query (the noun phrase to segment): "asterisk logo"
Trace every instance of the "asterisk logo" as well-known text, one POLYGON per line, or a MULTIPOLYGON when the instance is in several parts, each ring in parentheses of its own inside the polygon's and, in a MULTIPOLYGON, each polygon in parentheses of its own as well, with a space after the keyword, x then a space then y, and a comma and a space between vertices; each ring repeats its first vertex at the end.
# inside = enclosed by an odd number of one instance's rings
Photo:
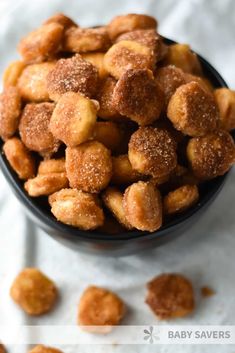
POLYGON ((150 342, 148 343, 153 344, 154 342, 154 340, 158 340, 160 339, 158 335, 160 331, 154 332, 153 326, 150 326, 149 329, 144 329, 144 331, 143 331, 145 335, 144 338, 144 340, 150 342))

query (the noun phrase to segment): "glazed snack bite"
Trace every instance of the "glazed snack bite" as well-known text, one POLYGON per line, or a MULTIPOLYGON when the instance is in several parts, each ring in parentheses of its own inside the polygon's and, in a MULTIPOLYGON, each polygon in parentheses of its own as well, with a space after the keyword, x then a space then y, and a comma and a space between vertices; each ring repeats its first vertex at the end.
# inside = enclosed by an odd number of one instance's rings
POLYGON ((196 185, 185 185, 169 193, 164 197, 163 201, 163 205, 164 213, 168 215, 171 215, 176 213, 180 213, 190 208, 191 207, 198 201, 199 197, 198 189, 196 185))
POLYGON ((117 150, 119 146, 122 142, 122 136, 123 134, 121 128, 115 123, 110 121, 102 122, 100 121, 96 123, 94 130, 93 136, 94 140, 95 140, 101 143, 106 147, 113 152, 117 150))
POLYGON ((133 168, 140 173, 147 175, 150 175, 154 177, 161 177, 166 175, 170 173, 176 166, 177 162, 176 147, 175 142, 167 130, 157 128, 149 127, 141 127, 132 135, 129 144, 128 156, 131 164, 133 168))
POLYGON ((113 326, 117 326, 124 316, 126 311, 124 302, 114 293, 106 289, 99 287, 93 286, 89 286, 83 293, 80 299, 78 313, 78 324, 85 330, 90 332, 99 333, 107 333, 111 331, 113 326))
POLYGON ((22 140, 26 147, 30 150, 35 151, 46 157, 50 156, 58 150, 60 144, 58 140, 54 137, 49 129, 49 126, 53 111, 56 106, 52 103, 40 103, 36 104, 32 103, 26 105, 22 113, 19 126, 19 130, 20 136, 22 140))
POLYGON ((183 44, 176 44, 169 46, 168 52, 166 57, 165 62, 168 65, 173 65, 179 68, 181 68, 184 72, 196 75, 202 75, 202 70, 200 62, 196 54, 192 52, 189 45, 183 44))
POLYGON ((190 281, 186 278, 180 274, 163 274, 156 277, 150 281, 147 285, 148 293, 147 292, 146 302, 154 313, 161 320, 166 320, 183 317, 191 314, 195 307, 194 293, 192 285, 190 281))
POLYGON ((3 146, 3 151, 7 160, 20 179, 26 180, 33 177, 35 174, 35 162, 32 156, 25 146, 24 145, 19 138, 14 137, 12 138, 7 140, 3 146))
POLYGON ((38 345, 33 348, 33 349, 28 352, 31 353, 63 353, 62 351, 55 348, 50 347, 42 345, 38 345))
POLYGON ((214 91, 214 93, 215 99, 219 109, 220 115, 220 127, 228 131, 235 129, 235 91, 225 88, 221 88, 214 91))
POLYGON ((15 87, 12 86, 5 88, 3 92, 0 95, 0 137, 4 140, 6 140, 14 135, 18 127, 20 115, 21 107, 21 98, 18 89, 15 87))
POLYGON ((133 184, 126 189, 124 195, 123 202, 123 206, 125 214, 127 220, 133 227, 138 229, 142 231, 146 231, 153 232, 160 228, 162 224, 162 204, 161 197, 160 193, 151 182, 144 182, 140 181, 133 184))
POLYGON ((70 58, 66 59, 62 59, 58 60, 53 70, 51 70, 47 76, 47 89, 51 100, 58 101, 63 94, 67 92, 79 92, 83 94, 88 97, 93 96, 96 92, 98 80, 98 70, 89 62, 85 60, 78 54, 70 58))
POLYGON ((214 99, 212 95, 204 90, 197 82, 192 82, 187 84, 186 84, 179 87, 171 98, 168 106, 167 113, 168 118, 170 119, 176 129, 182 132, 186 135, 193 136, 202 136, 214 130, 218 127, 219 119, 219 113, 214 99))
POLYGON ((81 93, 68 92, 61 96, 53 112, 50 122, 49 127, 51 132, 55 137, 63 142, 68 146, 74 147, 86 141, 92 137, 94 130, 96 122, 96 117, 97 107, 91 99, 84 97, 81 93))
POLYGON ((51 211, 57 220, 65 224, 73 226, 78 228, 82 230, 92 230, 97 228, 103 225, 104 219, 104 214, 97 196, 92 194, 86 193, 80 190, 74 189, 63 189, 49 196, 49 203, 51 207, 51 211))
POLYGON ((40 271, 35 268, 26 268, 18 275, 14 281, 10 290, 10 294, 15 303, 19 305, 26 313, 30 315, 35 316, 41 315, 51 311, 55 304, 57 299, 58 293, 57 289, 54 283, 40 271))
POLYGON ((123 154, 125 155, 120 155, 112 158, 112 162, 113 168, 111 183, 118 185, 129 184, 137 181, 144 177, 144 176, 139 173, 133 169, 130 162, 127 154, 123 154))
POLYGON ((22 61, 18 60, 11 63, 9 65, 5 70, 3 74, 3 84, 4 88, 6 88, 10 86, 16 86, 18 82, 18 80, 21 74, 25 67, 25 63, 22 61))
POLYGON ((200 179, 204 180, 208 180, 224 174, 228 171, 235 162, 235 146, 234 141, 232 137, 227 131, 223 130, 218 130, 203 137, 193 138, 189 141, 187 148, 187 156, 194 175, 200 179))
POLYGON ((104 145, 99 142, 95 141, 91 141, 82 144, 76 147, 67 147, 66 152, 66 170, 69 181, 70 187, 75 188, 88 192, 94 193, 98 193, 107 186, 111 178, 112 174, 112 164, 111 153, 104 145))
POLYGON ((136 122, 141 126, 148 125, 152 123, 159 118, 163 105, 164 96, 162 91, 158 84, 154 80, 152 72, 148 70, 140 70, 129 69, 121 76, 114 89, 113 96, 113 103, 115 108, 120 114, 128 117, 132 120, 136 122))

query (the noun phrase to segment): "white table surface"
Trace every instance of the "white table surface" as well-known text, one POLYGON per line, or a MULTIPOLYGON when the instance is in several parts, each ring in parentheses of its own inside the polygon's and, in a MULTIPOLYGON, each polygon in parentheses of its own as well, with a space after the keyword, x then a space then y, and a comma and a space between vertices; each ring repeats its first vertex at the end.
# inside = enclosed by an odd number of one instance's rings
MULTIPOLYGON (((197 309, 192 317, 180 320, 180 324, 235 324, 235 287, 234 283, 235 267, 235 218, 234 214, 235 198, 235 169, 231 174, 223 190, 213 205, 187 233, 173 242, 162 247, 139 255, 116 259, 96 257, 77 253, 65 248, 34 227, 25 217, 23 209, 11 192, 6 182, 0 172, 0 325, 19 324, 75 324, 76 320, 77 303, 82 292, 90 283, 114 289, 127 303, 130 310, 123 323, 133 325, 157 324, 157 321, 144 302, 146 282, 159 273, 176 271, 181 272, 191 278, 197 293, 202 285, 209 285, 216 290, 216 295, 207 300, 197 299, 197 309), (61 292, 60 303, 52 314, 37 319, 27 318, 12 302, 9 297, 9 287, 15 275, 25 266, 37 266, 55 280, 61 292)), ((26 1, 0 0, 0 73, 10 60, 17 58, 15 47, 21 36, 40 24, 45 18, 58 11, 62 11, 71 16, 82 25, 93 25, 107 22, 116 14, 132 12, 148 13, 157 17, 160 23, 159 30, 162 34, 178 41, 190 43, 193 48, 210 61, 226 80, 231 88, 235 89, 235 0, 229 0, 120 0, 116 1, 106 0, 66 0, 49 0, 26 1)), ((124 352, 133 353, 157 352, 161 353, 182 352, 227 352, 234 353, 234 347, 224 346, 158 346, 152 347, 147 346, 96 346, 64 347, 65 352, 91 353, 94 349, 96 353, 124 352)), ((14 347, 14 351, 25 352, 25 347, 14 347)))

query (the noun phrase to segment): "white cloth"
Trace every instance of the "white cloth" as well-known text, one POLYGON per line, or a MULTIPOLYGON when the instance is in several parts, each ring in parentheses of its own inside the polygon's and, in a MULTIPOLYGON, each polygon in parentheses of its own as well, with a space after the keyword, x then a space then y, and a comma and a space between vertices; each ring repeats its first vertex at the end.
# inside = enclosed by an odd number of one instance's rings
MULTIPOLYGON (((166 272, 179 271, 191 278, 197 293, 202 285, 209 285, 216 290, 216 295, 207 300, 198 298, 197 309, 192 317, 177 321, 180 324, 234 324, 235 307, 234 294, 234 283, 235 263, 234 259, 235 235, 234 199, 235 195, 235 169, 231 174, 221 193, 212 206, 188 232, 176 240, 160 248, 137 255, 118 259, 90 256, 74 252, 57 243, 35 227, 25 218, 23 209, 14 197, 2 175, 0 173, 0 325, 25 323, 30 324, 76 324, 77 303, 82 292, 89 283, 111 288, 125 300, 129 307, 129 311, 124 323, 132 325, 157 324, 157 321, 144 302, 146 282, 159 273, 166 272), (52 314, 36 319, 26 317, 12 302, 9 296, 9 287, 15 275, 25 266, 38 267, 56 281, 61 293, 60 303, 52 314)), ((215 66, 231 87, 235 88, 234 64, 235 60, 235 0, 144 0, 121 0, 117 1, 105 0, 72 0, 68 1, 58 0, 46 0, 28 1, 0 0, 0 72, 12 60, 17 58, 16 47, 17 43, 22 36, 40 24, 45 18, 58 11, 66 13, 83 25, 93 25, 105 23, 115 15, 128 12, 148 13, 157 17, 160 23, 159 30, 162 34, 178 41, 188 43, 215 66)), ((126 352, 131 353, 157 352, 161 353, 182 352, 219 352, 232 352, 232 347, 188 346, 131 346, 127 347, 119 346, 97 347, 81 346, 76 348, 72 347, 64 347, 65 352, 91 353, 95 348, 96 353, 126 352)), ((22 346, 16 352, 22 352, 22 346)))

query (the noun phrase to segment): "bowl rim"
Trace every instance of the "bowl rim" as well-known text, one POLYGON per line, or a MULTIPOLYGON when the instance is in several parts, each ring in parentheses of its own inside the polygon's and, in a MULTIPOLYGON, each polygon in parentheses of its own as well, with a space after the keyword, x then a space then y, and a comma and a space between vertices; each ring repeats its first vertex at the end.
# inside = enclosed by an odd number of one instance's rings
MULTIPOLYGON (((30 212, 34 214, 44 224, 63 234, 66 233, 70 238, 93 241, 98 242, 96 241, 116 242, 124 240, 129 241, 143 237, 156 237, 160 238, 166 235, 171 229, 181 225, 184 222, 188 220, 201 209, 208 204, 211 199, 215 196, 222 187, 230 171, 229 171, 224 175, 216 178, 216 183, 194 206, 187 211, 170 220, 158 230, 154 232, 142 231, 137 230, 115 234, 108 234, 102 233, 96 230, 92 231, 84 231, 74 227, 62 223, 56 220, 53 215, 49 215, 47 211, 40 208, 36 202, 37 198, 31 198, 22 187, 22 182, 11 168, 3 153, 0 153, 0 166, 4 176, 18 198, 30 212)), ((212 76, 219 84, 219 86, 227 88, 228 86, 222 77, 212 65, 205 59, 201 55, 197 54, 200 61, 204 67, 208 69, 208 74, 212 76)), ((169 45, 176 44, 178 43, 168 38, 163 37, 164 42, 169 45)))

